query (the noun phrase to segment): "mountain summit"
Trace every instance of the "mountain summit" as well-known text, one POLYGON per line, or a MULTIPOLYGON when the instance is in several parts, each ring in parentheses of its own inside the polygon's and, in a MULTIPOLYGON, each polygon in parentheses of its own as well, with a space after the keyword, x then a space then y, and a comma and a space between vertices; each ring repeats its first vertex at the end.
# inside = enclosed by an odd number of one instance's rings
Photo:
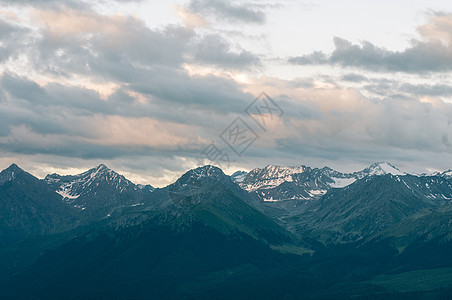
POLYGON ((26 238, 47 233, 52 233, 58 228, 70 228, 73 220, 73 212, 71 208, 64 204, 58 196, 46 183, 23 170, 15 164, 12 165, 0 173, 0 246, 26 238))
POLYGON ((74 207, 83 211, 86 210, 91 214, 98 215, 103 217, 122 207, 134 205, 142 202, 143 195, 153 190, 152 186, 140 186, 136 185, 121 175, 110 169, 105 164, 100 165, 87 171, 77 175, 69 175, 63 176, 56 174, 47 175, 44 180, 54 189, 54 191, 62 196, 64 201, 74 207))
POLYGON ((205 193, 219 188, 220 186, 230 188, 233 190, 237 188, 229 176, 225 175, 221 169, 217 167, 209 165, 200 167, 190 170, 184 174, 174 183, 166 187, 170 199, 178 205, 188 206, 200 203, 202 198, 205 198, 205 193))
POLYGON ((2 184, 6 182, 14 180, 17 176, 19 174, 27 173, 19 167, 19 166, 14 163, 13 163, 6 169, 1 172, 0 173, 0 184, 2 184))
POLYGON ((217 180, 223 180, 227 177, 220 168, 211 165, 208 165, 200 167, 190 170, 183 175, 181 177, 178 181, 185 181, 190 182, 198 180, 204 178, 209 178, 217 180))
POLYGON ((305 166, 293 167, 285 167, 269 165, 264 168, 257 168, 252 170, 248 173, 242 172, 236 172, 230 177, 245 190, 255 194, 262 200, 267 202, 290 201, 308 201, 317 200, 329 190, 333 188, 343 188, 362 178, 370 176, 379 176, 389 174, 401 176, 408 174, 401 171, 396 167, 389 163, 384 161, 373 164, 361 171, 350 173, 342 173, 328 167, 318 168, 313 168, 305 166))
POLYGON ((133 183, 128 180, 124 177, 113 171, 103 164, 102 164, 85 172, 77 175, 62 176, 57 174, 46 175, 45 181, 54 186, 59 188, 55 191, 58 193, 67 201, 74 200, 82 196, 87 194, 101 184, 112 185, 117 191, 121 192, 129 186, 133 186, 133 183))
POLYGON ((393 175, 406 175, 407 173, 401 171, 396 167, 389 163, 384 161, 380 162, 378 162, 373 164, 367 168, 362 171, 354 173, 359 178, 361 178, 365 176, 382 175, 390 174, 393 175))

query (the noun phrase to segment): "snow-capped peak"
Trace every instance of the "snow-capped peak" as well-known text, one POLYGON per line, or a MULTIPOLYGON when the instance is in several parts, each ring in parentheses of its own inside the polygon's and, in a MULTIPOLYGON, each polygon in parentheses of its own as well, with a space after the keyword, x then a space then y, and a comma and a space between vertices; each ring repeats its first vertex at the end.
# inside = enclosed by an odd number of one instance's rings
POLYGON ((136 188, 134 184, 121 175, 110 169, 105 164, 100 164, 100 165, 87 171, 77 175, 73 175, 61 176, 57 174, 48 175, 45 179, 47 183, 55 186, 56 192, 62 196, 67 201, 72 201, 85 194, 93 193, 101 187, 104 186, 108 186, 121 193, 128 188, 136 188))
POLYGON ((242 174, 238 173, 231 176, 234 181, 238 183, 240 187, 249 192, 255 192, 265 201, 273 201, 296 199, 309 200, 318 198, 331 188, 343 188, 353 183, 357 180, 370 176, 391 174, 395 176, 407 175, 388 162, 378 162, 361 171, 352 173, 342 173, 327 167, 321 168, 312 168, 304 166, 296 167, 284 167, 271 165, 258 169, 254 169, 247 174, 242 178, 242 174))
POLYGON ((387 162, 383 161, 384 162, 380 162, 373 164, 369 167, 365 169, 361 172, 364 175, 370 176, 375 175, 384 175, 388 174, 397 175, 406 175, 406 173, 399 170, 398 168, 387 162))
POLYGON ((100 176, 98 175, 111 174, 116 174, 115 172, 110 169, 105 165, 103 164, 101 164, 95 168, 91 169, 84 173, 91 173, 90 176, 90 178, 94 178, 100 176))

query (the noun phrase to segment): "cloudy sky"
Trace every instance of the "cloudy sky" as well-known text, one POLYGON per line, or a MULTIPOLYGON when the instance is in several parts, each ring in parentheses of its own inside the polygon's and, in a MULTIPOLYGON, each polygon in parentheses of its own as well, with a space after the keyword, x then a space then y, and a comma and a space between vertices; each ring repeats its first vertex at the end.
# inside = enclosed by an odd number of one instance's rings
POLYGON ((355 171, 377 161, 389 161, 404 170, 418 173, 452 168, 452 5, 449 1, 278 1, 229 1, 223 0, 153 1, 0 0, 0 169, 14 162, 39 177, 44 177, 47 173, 74 174, 103 163, 123 174, 135 182, 163 186, 171 182, 183 172, 200 164, 208 164, 214 148, 227 156, 230 163, 222 165, 226 173, 274 164, 287 165, 329 166, 342 171, 355 171), (263 104, 276 104, 280 110, 247 114, 246 107, 263 107, 252 101, 264 91, 273 101, 259 99, 263 104), (254 138, 247 144, 248 139, 227 140, 238 119, 254 138), (239 145, 246 146, 243 152, 233 148, 239 145))

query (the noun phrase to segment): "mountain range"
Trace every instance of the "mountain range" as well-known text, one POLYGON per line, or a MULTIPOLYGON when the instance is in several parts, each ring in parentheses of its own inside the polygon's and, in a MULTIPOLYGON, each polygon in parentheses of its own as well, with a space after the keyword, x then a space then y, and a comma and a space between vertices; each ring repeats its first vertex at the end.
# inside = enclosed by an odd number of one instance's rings
POLYGON ((352 173, 342 173, 327 167, 321 168, 312 168, 304 166, 298 167, 284 167, 269 165, 262 169, 254 169, 248 173, 241 171, 237 172, 232 175, 233 180, 241 186, 245 190, 256 193, 259 198, 268 202, 290 200, 314 200, 319 198, 332 188, 343 188, 361 178, 376 175, 384 175, 388 174, 397 175, 404 175, 406 174, 387 162, 376 163, 361 171, 352 173))
POLYGON ((452 258, 448 254, 452 248, 452 171, 416 175, 407 173, 384 161, 356 172, 344 173, 328 168, 266 166, 246 172, 239 171, 229 176, 215 166, 206 166, 187 171, 175 182, 163 188, 135 184, 102 164, 78 175, 51 174, 40 180, 13 164, 0 174, 0 298, 211 298, 303 298, 398 298, 448 296, 452 290, 452 258))

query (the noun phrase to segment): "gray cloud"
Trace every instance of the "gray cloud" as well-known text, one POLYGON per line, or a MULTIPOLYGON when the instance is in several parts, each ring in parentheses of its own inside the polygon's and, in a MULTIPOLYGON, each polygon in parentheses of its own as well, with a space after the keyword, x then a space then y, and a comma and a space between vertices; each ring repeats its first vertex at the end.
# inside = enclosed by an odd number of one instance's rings
MULTIPOLYGON (((0 0, 0 4, 1 3, 5 5, 20 6, 28 5, 29 6, 44 8, 69 7, 79 9, 86 9, 90 8, 94 4, 108 4, 108 1, 104 0, 89 0, 91 1, 83 0, 0 0)), ((145 0, 110 0, 115 2, 122 3, 141 2, 145 0)))
POLYGON ((4 5, 15 6, 19 7, 28 6, 39 8, 51 8, 53 9, 59 7, 68 7, 76 9, 88 9, 92 5, 84 1, 76 0, 0 0, 0 3, 4 5))
POLYGON ((414 84, 405 82, 400 80, 362 77, 358 82, 363 83, 362 89, 380 96, 389 97, 420 97, 424 96, 435 97, 452 97, 452 85, 445 83, 414 84))
MULTIPOLYGON (((182 63, 194 63, 229 69, 247 69, 261 64, 258 57, 244 50, 237 53, 232 51, 226 41, 215 35, 210 35, 201 39, 191 30, 184 27, 172 26, 157 30, 151 30, 142 22, 134 18, 113 19, 84 12, 81 16, 92 18, 98 26, 90 31, 74 32, 58 36, 49 28, 43 28, 34 52, 30 54, 30 59, 34 66, 40 73, 60 76, 70 78, 75 75, 86 76, 117 82, 121 87, 120 93, 110 98, 108 104, 101 100, 92 100, 100 95, 82 95, 88 91, 67 91, 65 96, 56 85, 46 87, 47 93, 52 92, 53 96, 65 99, 66 104, 105 114, 129 114, 133 116, 154 116, 164 113, 155 106, 153 111, 148 107, 133 102, 128 92, 136 92, 143 93, 153 99, 161 104, 175 105, 180 104, 187 108, 215 111, 222 114, 241 112, 246 102, 252 99, 251 95, 241 92, 241 86, 233 80, 212 75, 202 76, 191 76, 182 67, 182 63), (115 35, 108 31, 104 32, 102 28, 104 24, 115 28, 115 35), (130 105, 126 110, 125 105, 130 105)), ((19 93, 28 91, 17 89, 19 93)))
MULTIPOLYGON (((95 91, 55 84, 50 84, 42 87, 28 79, 6 73, 0 81, 1 87, 10 106, 0 106, 0 129, 9 128, 0 141, 0 153, 14 153, 18 155, 39 155, 70 158, 94 161, 126 160, 131 157, 141 162, 167 159, 171 157, 183 157, 187 160, 195 160, 206 144, 192 137, 199 136, 209 142, 215 139, 234 117, 228 109, 228 100, 220 101, 221 91, 213 92, 224 88, 225 95, 229 89, 226 82, 219 82, 216 87, 205 81, 193 79, 196 84, 209 85, 212 90, 206 90, 201 94, 195 94, 185 104, 181 99, 191 94, 185 90, 190 84, 176 82, 176 86, 182 89, 171 96, 161 95, 166 99, 172 98, 177 105, 161 104, 157 101, 137 106, 136 99, 130 96, 125 86, 103 101, 95 91), (133 118, 138 116, 157 117, 162 121, 172 120, 184 124, 184 132, 179 132, 180 136, 189 138, 188 142, 180 147, 159 148, 146 144, 146 140, 160 133, 151 127, 133 127, 133 131, 149 131, 136 146, 124 144, 106 144, 101 141, 113 133, 97 129, 100 124, 95 120, 99 114, 107 116, 118 116, 133 118), (189 107, 200 100, 199 106, 189 107), (219 108, 224 106, 224 114, 219 108)), ((319 106, 323 100, 307 100, 316 89, 303 80, 306 92, 305 96, 295 97, 282 94, 271 94, 285 112, 281 129, 261 133, 261 138, 246 152, 243 158, 234 157, 239 165, 253 167, 259 164, 276 163, 291 164, 295 161, 305 162, 308 158, 319 163, 350 160, 371 162, 377 158, 389 160, 406 160, 402 153, 412 153, 411 161, 421 152, 436 153, 440 157, 451 153, 452 126, 447 123, 452 119, 451 104, 438 107, 410 98, 390 98, 377 102, 362 98, 354 103, 339 90, 331 92, 338 98, 329 99, 334 105, 330 111, 326 111, 319 106)), ((150 93, 156 96, 161 82, 156 82, 150 93)), ((243 94, 236 94, 243 99, 242 105, 252 100, 243 94)), ((118 167, 129 168, 134 164, 124 162, 125 166, 117 163, 118 167)), ((301 83, 294 81, 289 84, 296 86, 301 83)), ((109 119, 100 118, 101 123, 109 119)), ((164 126, 158 130, 167 130, 164 126)), ((172 170, 179 170, 176 165, 172 170)), ((311 97, 317 98, 315 92, 311 97)))
POLYGON ((414 95, 423 96, 452 96, 452 86, 447 84, 415 84, 403 83, 399 85, 400 90, 414 95))
POLYGON ((160 70, 157 74, 149 74, 140 81, 123 87, 119 89, 105 100, 95 91, 89 89, 52 83, 42 87, 33 81, 7 73, 0 78, 0 87, 8 96, 2 95, 11 102, 20 106, 16 111, 11 111, 14 107, 4 107, 0 112, 5 112, 4 122, 8 121, 12 125, 27 124, 37 132, 46 133, 48 128, 52 131, 73 128, 62 124, 58 126, 52 126, 34 127, 33 124, 46 124, 53 119, 55 114, 66 113, 70 115, 91 117, 96 115, 111 116, 120 116, 128 118, 152 118, 164 121, 166 120, 189 125, 208 125, 210 118, 202 118, 206 113, 217 115, 216 122, 219 126, 226 126, 229 114, 241 114, 246 106, 253 100, 253 96, 240 91, 240 86, 233 81, 213 76, 203 77, 190 77, 182 72, 166 71, 160 70), (154 101, 142 103, 130 95, 129 91, 136 91, 152 97, 154 101), (28 113, 34 113, 39 117, 36 122, 32 122, 36 117, 31 117, 28 113), (174 106, 173 110, 168 110, 167 106, 174 106), (24 118, 24 110, 28 112, 24 118))
POLYGON ((12 57, 16 56, 22 50, 24 45, 22 41, 25 40, 30 31, 31 30, 12 24, 0 19, 0 40, 1 44, 0 47, 0 63, 1 63, 12 57))
POLYGON ((73 16, 74 20, 85 18, 93 19, 93 27, 83 31, 57 35, 49 28, 42 29, 42 40, 38 41, 39 56, 33 60, 37 68, 43 71, 60 75, 68 76, 68 72, 73 73, 86 74, 94 72, 125 82, 136 79, 130 75, 141 76, 143 74, 130 74, 131 71, 147 69, 151 66, 161 65, 174 67, 178 66, 184 61, 183 57, 194 33, 183 27, 168 27, 162 31, 149 29, 142 21, 131 17, 126 17, 117 21, 91 12, 73 16), (109 32, 108 26, 112 26, 117 31, 109 32))
POLYGON ((218 35, 209 35, 204 37, 200 43, 195 47, 195 60, 202 63, 213 64, 220 66, 227 69, 244 69, 255 66, 262 66, 259 57, 245 50, 242 50, 238 53, 232 52, 227 42, 218 35))
POLYGON ((233 51, 228 43, 218 35, 213 34, 205 37, 200 37, 191 29, 180 26, 168 26, 162 29, 150 29, 142 21, 132 17, 112 18, 98 15, 92 12, 82 12, 68 17, 94 20, 92 27, 80 32, 71 32, 67 34, 55 33, 52 27, 41 29, 41 36, 36 45, 37 50, 31 55, 30 60, 38 71, 58 76, 69 77, 74 74, 80 74, 87 75, 98 74, 103 77, 124 83, 136 83, 165 69, 179 70, 183 63, 203 64, 224 69, 247 70, 261 66, 260 59, 255 55, 243 49, 237 52, 233 51), (110 30, 113 26, 114 31, 110 30))
POLYGON ((265 22, 266 18, 263 12, 250 5, 242 4, 237 4, 230 1, 220 0, 192 0, 189 5, 190 11, 200 14, 215 17, 219 21, 254 23, 261 24, 265 22))
POLYGON ((187 158, 199 156, 200 151, 222 131, 237 114, 244 114, 243 110, 253 96, 242 93, 233 81, 212 76, 197 78, 170 72, 166 75, 160 72, 161 77, 151 76, 142 81, 143 87, 130 85, 119 89, 107 99, 101 99, 98 93, 89 89, 52 83, 42 86, 29 79, 6 73, 0 78, 0 90, 3 91, 2 101, 10 104, 0 106, 0 150, 25 155, 52 155, 90 159, 111 159, 128 155, 145 156, 165 155, 182 155, 187 158), (129 94, 129 89, 152 95, 153 101, 142 104, 129 94), (182 141, 180 146, 172 146, 173 141, 182 141), (168 145, 159 146, 158 140, 164 141, 168 145), (128 138, 127 135, 136 135, 137 139, 128 138), (157 136, 157 143, 151 140, 157 136), (114 125, 120 121, 123 125, 114 125))
POLYGON ((120 102, 111 102, 107 103, 101 99, 99 94, 94 90, 73 86, 66 86, 56 83, 52 83, 48 84, 44 87, 39 86, 36 82, 26 78, 16 76, 7 72, 0 78, 0 85, 6 92, 10 94, 15 102, 19 99, 28 101, 22 104, 22 107, 34 108, 43 114, 45 110, 57 107, 69 109, 73 109, 72 112, 78 115, 90 115, 98 113, 107 114, 115 114, 115 108, 120 102))
POLYGON ((199 77, 192 77, 183 72, 165 69, 167 70, 159 70, 157 73, 130 84, 129 87, 135 91, 154 96, 163 101, 168 102, 168 105, 173 105, 182 104, 187 107, 192 107, 198 109, 206 109, 219 113, 226 114, 232 112, 241 112, 246 105, 247 101, 252 99, 251 95, 243 93, 240 89, 240 85, 232 80, 210 75, 199 77))
POLYGON ((1 78, 0 83, 3 89, 8 92, 13 96, 18 98, 27 100, 31 102, 35 102, 36 103, 40 101, 46 101, 46 95, 44 91, 38 84, 33 81, 27 79, 14 76, 9 73, 5 73, 1 78))
POLYGON ((368 79, 368 78, 362 75, 354 73, 351 73, 343 75, 341 79, 344 81, 355 82, 360 82, 367 81, 368 79))
POLYGON ((397 97, 414 98, 426 96, 431 97, 452 97, 452 85, 446 80, 436 77, 432 77, 430 76, 422 78, 422 81, 427 83, 413 83, 407 82, 405 78, 398 78, 390 77, 386 78, 367 76, 355 73, 350 73, 340 76, 339 81, 355 83, 357 89, 372 93, 376 95, 386 97, 384 98, 393 97, 397 97))
POLYGON ((428 103, 421 103, 417 100, 405 98, 393 98, 373 103, 369 102, 362 104, 361 108, 356 107, 353 112, 333 112, 321 115, 321 119, 315 122, 309 121, 302 121, 295 125, 298 132, 295 137, 279 139, 280 146, 287 151, 331 159, 347 158, 351 159, 377 157, 382 150, 388 156, 391 152, 416 151, 430 151, 438 153, 452 153, 452 148, 449 141, 452 136, 452 128, 448 124, 448 119, 452 117, 451 105, 445 105, 441 107, 435 107, 428 103))
POLYGON ((334 39, 335 49, 330 55, 323 52, 315 52, 310 54, 299 56, 289 58, 288 62, 292 64, 301 65, 319 65, 323 64, 338 65, 346 67, 353 67, 376 71, 424 72, 431 72, 452 71, 452 47, 444 45, 440 40, 430 40, 424 41, 412 40, 412 46, 402 51, 392 51, 375 45, 366 41, 360 45, 356 45, 342 38, 336 37, 334 39))

